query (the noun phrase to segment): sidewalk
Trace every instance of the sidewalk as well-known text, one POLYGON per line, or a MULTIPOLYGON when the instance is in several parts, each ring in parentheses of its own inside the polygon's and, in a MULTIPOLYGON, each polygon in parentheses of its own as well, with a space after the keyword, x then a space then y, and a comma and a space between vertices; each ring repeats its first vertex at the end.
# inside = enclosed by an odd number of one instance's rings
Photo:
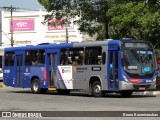
POLYGON ((2 83, 4 82, 0 82, 0 88, 1 88, 8 87, 2 83))

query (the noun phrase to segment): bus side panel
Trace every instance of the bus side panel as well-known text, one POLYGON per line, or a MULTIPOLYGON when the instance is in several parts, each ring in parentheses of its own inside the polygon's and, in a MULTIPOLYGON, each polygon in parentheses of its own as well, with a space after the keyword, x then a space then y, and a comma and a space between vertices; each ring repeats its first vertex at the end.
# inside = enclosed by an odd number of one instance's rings
MULTIPOLYGON (((101 64, 93 65, 79 65, 73 66, 73 88, 76 89, 83 89, 88 90, 89 88, 89 84, 92 77, 96 78, 93 80, 100 80, 102 86, 102 90, 107 90, 107 73, 106 75, 107 71, 107 59, 106 57, 106 61, 103 65, 101 60, 101 64)), ((102 46, 102 53, 105 53, 107 57, 108 52, 106 51, 108 50, 107 46, 102 46)))
POLYGON ((23 77, 24 80, 23 83, 24 86, 22 87, 26 88, 30 88, 31 87, 31 83, 30 72, 30 67, 24 67, 24 71, 23 74, 24 72, 23 77))
POLYGON ((3 69, 4 73, 3 72, 4 77, 4 81, 3 81, 5 85, 13 87, 16 87, 16 72, 15 67, 4 67, 4 71, 3 69))
POLYGON ((40 87, 43 88, 48 88, 48 85, 46 80, 44 80, 44 67, 40 67, 36 66, 34 67, 26 67, 24 71, 24 87, 26 88, 30 88, 31 86, 31 80, 38 79, 39 79, 40 83, 40 87))
POLYGON ((81 89, 88 90, 89 88, 89 84, 90 80, 92 77, 96 77, 95 81, 96 80, 100 80, 104 89, 106 89, 106 66, 104 65, 87 65, 83 66, 78 65, 74 66, 59 66, 58 69, 59 73, 58 78, 58 85, 57 87, 61 89, 81 89), (73 75, 73 79, 72 77, 73 75))
POLYGON ((31 88, 31 81, 37 78, 38 79, 40 80, 40 84, 41 88, 47 88, 46 84, 47 85, 45 80, 44 82, 44 73, 43 75, 44 71, 44 67, 39 67, 35 66, 37 67, 25 67, 24 69, 24 73, 23 77, 24 79, 23 84, 24 86, 22 87, 27 88, 31 88))
POLYGON ((97 78, 93 80, 100 80, 100 81, 102 85, 102 89, 105 90, 106 90, 106 65, 86 65, 84 66, 73 66, 73 80, 74 78, 73 84, 73 88, 76 89, 83 89, 88 90, 89 88, 89 83, 92 77, 97 78))

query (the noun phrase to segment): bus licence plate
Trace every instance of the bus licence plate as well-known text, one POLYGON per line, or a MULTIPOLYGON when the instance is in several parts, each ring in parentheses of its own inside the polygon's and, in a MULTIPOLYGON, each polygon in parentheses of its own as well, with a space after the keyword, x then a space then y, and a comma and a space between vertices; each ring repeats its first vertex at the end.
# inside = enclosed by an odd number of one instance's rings
POLYGON ((145 90, 145 87, 139 87, 139 90, 145 90))

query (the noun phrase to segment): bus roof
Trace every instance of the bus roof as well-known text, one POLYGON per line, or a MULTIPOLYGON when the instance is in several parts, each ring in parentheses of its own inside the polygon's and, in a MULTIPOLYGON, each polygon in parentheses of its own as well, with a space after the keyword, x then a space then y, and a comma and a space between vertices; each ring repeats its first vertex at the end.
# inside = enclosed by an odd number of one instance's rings
POLYGON ((69 48, 73 46, 73 43, 62 43, 58 44, 53 43, 49 44, 46 44, 42 45, 44 44, 40 45, 30 45, 18 47, 10 47, 3 49, 6 51, 14 51, 25 50, 29 50, 44 49, 45 48, 46 49, 61 48, 69 47, 67 48, 69 48))
POLYGON ((58 44, 54 43, 44 44, 34 45, 30 45, 18 47, 10 47, 3 49, 6 51, 12 51, 27 50, 31 50, 42 49, 46 48, 44 49, 51 49, 56 48, 54 49, 59 48, 65 48, 80 47, 87 47, 96 46, 100 46, 115 45, 120 46, 121 44, 120 40, 110 40, 108 41, 98 41, 88 42, 72 43, 62 43, 58 44))
POLYGON ((73 47, 83 47, 81 46, 86 47, 97 46, 101 46, 114 45, 120 46, 120 41, 118 40, 111 40, 107 41, 98 41, 88 42, 74 43, 73 47))

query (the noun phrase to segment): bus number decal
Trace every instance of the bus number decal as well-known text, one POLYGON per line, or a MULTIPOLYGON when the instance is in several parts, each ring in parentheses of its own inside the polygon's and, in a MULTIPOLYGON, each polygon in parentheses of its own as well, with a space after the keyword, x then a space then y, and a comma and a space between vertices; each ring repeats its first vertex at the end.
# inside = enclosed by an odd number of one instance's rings
POLYGON ((10 70, 4 70, 4 73, 10 73, 10 70))
POLYGON ((62 77, 63 80, 71 80, 72 78, 72 67, 70 66, 58 66, 58 68, 62 77))
POLYGON ((99 66, 95 67, 92 67, 92 71, 101 71, 101 67, 97 67, 99 66))

